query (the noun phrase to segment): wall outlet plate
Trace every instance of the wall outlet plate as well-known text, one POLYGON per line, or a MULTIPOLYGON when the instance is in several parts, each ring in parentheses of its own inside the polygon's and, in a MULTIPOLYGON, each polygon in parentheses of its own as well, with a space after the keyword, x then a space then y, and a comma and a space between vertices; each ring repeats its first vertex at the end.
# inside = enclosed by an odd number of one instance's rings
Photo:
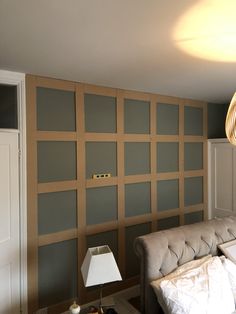
POLYGON ((111 174, 110 173, 107 173, 103 174, 93 174, 93 179, 96 179, 109 178, 111 177, 111 174))

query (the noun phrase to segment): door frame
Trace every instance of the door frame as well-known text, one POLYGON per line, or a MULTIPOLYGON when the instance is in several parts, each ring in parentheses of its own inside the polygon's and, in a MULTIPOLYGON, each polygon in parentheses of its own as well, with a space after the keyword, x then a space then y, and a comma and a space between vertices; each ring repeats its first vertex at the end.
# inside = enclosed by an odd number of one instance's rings
POLYGON ((210 219, 214 218, 212 214, 212 195, 211 190, 212 184, 211 175, 212 175, 211 171, 211 167, 212 163, 211 156, 212 145, 216 143, 229 143, 228 139, 226 138, 220 138, 216 139, 208 139, 208 218, 210 219))
POLYGON ((20 229, 19 239, 20 237, 20 294, 21 310, 23 314, 27 314, 27 248, 27 204, 26 171, 26 112, 25 89, 25 73, 14 72, 2 70, 0 70, 0 83, 3 84, 15 85, 17 88, 17 95, 18 117, 19 143, 19 194, 19 198, 20 202, 19 206, 20 210, 19 216, 20 222, 19 231, 20 229))

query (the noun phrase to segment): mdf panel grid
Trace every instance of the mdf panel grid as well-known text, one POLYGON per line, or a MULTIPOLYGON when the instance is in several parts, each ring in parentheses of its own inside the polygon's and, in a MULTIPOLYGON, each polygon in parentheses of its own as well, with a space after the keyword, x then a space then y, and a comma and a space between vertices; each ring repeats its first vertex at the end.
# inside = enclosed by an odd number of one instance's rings
MULTIPOLYGON (((111 284, 103 292, 110 293, 130 286, 138 282, 138 276, 129 265, 138 262, 133 252, 127 257, 134 237, 146 233, 206 218, 207 190, 206 137, 207 132, 206 103, 182 99, 173 97, 121 90, 27 75, 27 84, 28 199, 28 255, 29 313, 33 313, 40 307, 39 298, 39 291, 45 284, 38 276, 39 272, 45 274, 49 269, 39 269, 40 265, 46 265, 45 259, 50 246, 57 255, 59 249, 72 256, 77 256, 76 280, 71 288, 71 300, 60 300, 59 305, 49 304, 49 313, 60 313, 67 309, 73 298, 77 299, 80 304, 99 297, 97 288, 84 289, 80 268, 88 246, 108 243, 113 249, 123 278, 122 282, 111 284), (56 147, 62 143, 70 143, 64 147, 74 146, 76 161, 75 168, 76 174, 60 181, 60 177, 55 180, 38 180, 38 156, 37 147, 43 143, 56 147), (57 121, 51 126, 47 119, 45 127, 43 117, 47 109, 45 103, 39 119, 38 115, 37 92, 41 88, 40 100, 44 89, 50 95, 60 92, 56 99, 74 99, 74 109, 71 103, 69 117, 64 124, 59 121, 60 129, 56 131, 57 121), (46 211, 64 196, 73 198, 70 209, 71 216, 65 229, 61 224, 66 217, 63 201, 58 208, 58 215, 62 215, 52 223, 43 224, 43 219, 53 219, 57 212, 55 208, 48 215, 46 211), (191 132, 191 116, 196 108, 202 124, 202 131, 191 132), (174 167, 168 170, 168 165, 160 165, 163 156, 172 152, 175 156, 174 167), (144 208, 135 208, 134 195, 143 193, 145 197, 142 204, 144 208), (95 200, 104 211, 104 220, 97 216, 93 208, 95 200), (108 172, 113 176, 94 180, 91 175, 98 173, 102 163, 101 173, 108 172), (164 202, 168 190, 174 193, 176 201, 171 203, 164 202), (191 195, 191 187, 198 187, 200 182, 201 195, 191 195), (135 148, 140 153, 134 168, 131 161, 136 158, 132 152, 135 148), (192 197, 202 201, 198 204, 189 204, 188 199, 192 197), (199 156, 192 167, 192 152, 197 152, 199 156), (93 152, 99 154, 97 164, 93 162, 93 152), (145 159, 146 166, 140 169, 139 164, 145 159), (175 124, 168 128, 168 117, 171 117, 169 123, 175 124), (111 193, 110 200, 105 193, 111 193), (190 120, 187 124, 185 114, 190 120), (45 262, 39 265, 39 259, 45 262), (190 196, 183 193, 190 191, 190 196), (135 116, 138 122, 132 121, 135 116), (142 114, 145 118, 142 122, 142 114), (76 214, 74 207, 76 202, 76 214), (113 213, 107 213, 111 209, 113 213)), ((51 101, 50 116, 57 110, 56 101, 51 101)), ((64 113, 66 107, 63 102, 57 107, 64 113)), ((55 112, 56 121, 59 112, 55 112)), ((50 281, 46 287, 50 290, 50 281)), ((51 298, 57 301, 57 295, 51 298)), ((62 270, 67 264, 60 266, 62 270)))

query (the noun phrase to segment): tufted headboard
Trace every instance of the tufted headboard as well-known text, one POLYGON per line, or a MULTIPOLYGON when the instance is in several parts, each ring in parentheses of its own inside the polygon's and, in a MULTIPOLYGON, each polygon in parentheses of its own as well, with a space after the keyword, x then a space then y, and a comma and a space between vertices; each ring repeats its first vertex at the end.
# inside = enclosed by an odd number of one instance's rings
POLYGON ((216 255, 218 254, 217 245, 231 240, 236 239, 236 216, 229 216, 231 217, 217 218, 207 221, 179 227, 152 233, 136 238, 134 245, 136 253, 140 259, 141 271, 140 276, 141 310, 143 314, 154 314, 163 313, 158 303, 155 295, 150 284, 152 280, 160 278, 171 272, 179 266, 187 262, 209 254, 216 255))

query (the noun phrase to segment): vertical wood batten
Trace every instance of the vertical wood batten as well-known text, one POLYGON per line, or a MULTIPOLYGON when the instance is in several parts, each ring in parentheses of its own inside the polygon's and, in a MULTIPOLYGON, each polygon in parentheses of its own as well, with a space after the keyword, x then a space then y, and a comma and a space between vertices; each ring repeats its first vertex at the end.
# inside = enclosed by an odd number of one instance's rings
POLYGON ((208 169, 207 171, 208 165, 208 149, 207 145, 208 131, 208 127, 207 123, 208 119, 207 114, 207 103, 204 103, 203 112, 203 123, 204 131, 203 129, 204 140, 205 138, 203 145, 203 168, 204 172, 203 181, 203 186, 204 192, 203 190, 204 196, 204 219, 207 220, 208 218, 208 169))
POLYGON ((179 105, 179 211, 180 225, 184 225, 184 101, 179 100, 179 105))
POLYGON ((77 141, 77 224, 78 262, 78 288, 79 302, 86 298, 86 291, 83 284, 83 280, 82 275, 80 270, 83 262, 84 257, 86 253, 86 233, 85 235, 86 227, 86 191, 85 187, 86 181, 86 175, 85 171, 86 167, 85 156, 85 141, 84 136, 85 132, 84 117, 84 89, 82 84, 76 84, 76 119, 77 141))
POLYGON ((118 199, 118 215, 117 220, 118 218, 118 262, 119 268, 123 278, 125 274, 125 228, 124 224, 125 216, 125 196, 124 173, 124 96, 123 91, 117 89, 117 167, 118 183, 117 187, 118 199))
POLYGON ((158 216, 157 211, 157 182, 156 178, 157 168, 156 162, 157 158, 156 153, 156 144, 157 146, 156 137, 156 122, 157 124, 156 118, 157 102, 157 98, 153 94, 150 99, 150 131, 151 139, 150 150, 150 155, 151 161, 150 159, 151 169, 151 192, 150 190, 151 196, 150 194, 151 201, 152 225, 151 227, 153 232, 157 230, 157 220, 158 216))
POLYGON ((26 99, 27 121, 27 204, 28 208, 27 217, 27 229, 28 245, 27 249, 28 261, 27 260, 28 268, 28 312, 31 313, 35 312, 38 308, 38 230, 37 207, 37 152, 36 129, 36 77, 27 74, 26 79, 26 99))

